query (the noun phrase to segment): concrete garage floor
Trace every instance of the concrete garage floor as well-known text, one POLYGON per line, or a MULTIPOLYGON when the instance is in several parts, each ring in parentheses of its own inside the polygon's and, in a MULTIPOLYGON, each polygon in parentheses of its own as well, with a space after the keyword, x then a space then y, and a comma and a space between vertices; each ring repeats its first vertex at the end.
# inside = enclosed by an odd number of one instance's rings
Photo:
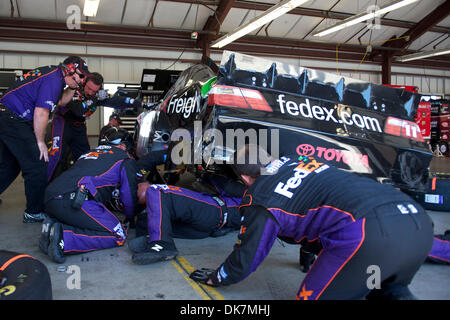
MULTIPOLYGON (((1 197, 4 203, 0 205, 0 249, 28 254, 38 259, 46 265, 52 279, 53 295, 54 300, 92 300, 96 299, 129 300, 244 300, 293 300, 305 275, 298 268, 298 246, 285 244, 277 241, 268 257, 257 270, 241 283, 228 287, 212 288, 200 286, 190 280, 187 274, 195 268, 205 267, 216 268, 230 253, 236 240, 237 231, 220 238, 210 238, 202 240, 189 240, 177 239, 177 244, 180 254, 175 261, 168 261, 151 265, 139 266, 132 263, 131 254, 127 246, 78 255, 68 256, 64 265, 67 271, 59 270, 61 266, 51 261, 45 254, 41 253, 37 246, 42 224, 23 224, 22 219, 25 202, 22 177, 19 177, 1 197), (73 277, 78 272, 80 282, 73 277)), ((420 299, 431 300, 450 300, 450 266, 429 264, 424 264, 416 275, 410 287, 412 292, 420 299)), ((429 211, 435 225, 435 233, 441 233, 450 228, 450 212, 429 211)), ((134 238, 134 230, 130 230, 129 239, 134 238)))

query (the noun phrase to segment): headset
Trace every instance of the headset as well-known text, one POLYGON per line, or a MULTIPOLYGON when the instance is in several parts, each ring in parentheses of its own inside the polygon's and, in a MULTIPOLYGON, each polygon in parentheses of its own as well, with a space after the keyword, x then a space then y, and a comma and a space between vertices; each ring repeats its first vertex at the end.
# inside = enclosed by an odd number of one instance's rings
POLYGON ((80 78, 82 83, 78 84, 78 88, 80 88, 84 86, 86 80, 88 75, 90 75, 86 62, 84 60, 77 56, 71 56, 67 58, 60 64, 64 70, 66 75, 69 76, 73 76, 76 72, 80 78), (82 73, 77 73, 77 69, 78 70, 82 73))

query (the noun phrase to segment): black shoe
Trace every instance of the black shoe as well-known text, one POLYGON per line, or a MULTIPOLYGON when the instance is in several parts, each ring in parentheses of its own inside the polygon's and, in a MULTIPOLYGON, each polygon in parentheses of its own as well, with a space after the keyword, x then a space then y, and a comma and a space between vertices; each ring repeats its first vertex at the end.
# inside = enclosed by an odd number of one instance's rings
POLYGON ((300 270, 305 273, 307 273, 314 262, 316 258, 316 256, 314 253, 306 251, 302 246, 300 249, 299 263, 300 269, 300 270))
POLYGON ((136 253, 132 255, 132 260, 135 264, 142 265, 154 263, 156 262, 170 260, 174 258, 178 255, 178 251, 176 249, 174 245, 172 245, 158 241, 149 244, 149 245, 145 252, 136 253))
POLYGON ((128 241, 128 246, 130 250, 136 253, 138 253, 145 252, 148 248, 150 245, 150 243, 148 241, 149 237, 147 236, 140 236, 128 241))
POLYGON ((60 264, 65 262, 64 252, 63 229, 61 223, 57 222, 55 222, 52 226, 50 230, 49 243, 48 250, 48 254, 53 261, 60 264))
POLYGON ((56 221, 56 220, 49 217, 46 217, 42 224, 41 237, 40 235, 39 243, 39 247, 42 252, 46 254, 48 254, 48 249, 50 241, 50 232, 51 228, 56 221))
POLYGON ((45 214, 41 212, 41 213, 32 214, 25 212, 24 211, 23 219, 23 223, 30 223, 41 222, 46 218, 45 214))

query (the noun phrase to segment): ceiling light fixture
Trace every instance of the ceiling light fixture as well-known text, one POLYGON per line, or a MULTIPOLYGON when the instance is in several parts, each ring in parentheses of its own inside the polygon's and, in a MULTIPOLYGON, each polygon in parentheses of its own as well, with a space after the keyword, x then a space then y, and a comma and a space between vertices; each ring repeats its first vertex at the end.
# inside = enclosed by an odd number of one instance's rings
POLYGON ((403 62, 405 62, 420 59, 441 55, 450 54, 450 48, 446 48, 444 49, 435 50, 424 52, 420 52, 412 54, 410 54, 402 56, 396 58, 396 61, 403 62))
POLYGON ((216 48, 221 48, 247 34, 264 25, 286 13, 309 0, 285 0, 270 8, 266 11, 257 17, 256 17, 247 23, 237 28, 236 29, 220 38, 211 44, 211 47, 216 48))
POLYGON ((400 8, 418 1, 419 0, 402 0, 400 1, 395 1, 387 4, 381 7, 377 10, 370 12, 362 12, 341 21, 329 27, 319 30, 312 35, 321 37, 340 30, 365 21, 373 19, 376 17, 400 8))
POLYGON ((89 17, 94 17, 96 16, 99 5, 100 0, 85 0, 84 8, 83 11, 83 15, 89 17))

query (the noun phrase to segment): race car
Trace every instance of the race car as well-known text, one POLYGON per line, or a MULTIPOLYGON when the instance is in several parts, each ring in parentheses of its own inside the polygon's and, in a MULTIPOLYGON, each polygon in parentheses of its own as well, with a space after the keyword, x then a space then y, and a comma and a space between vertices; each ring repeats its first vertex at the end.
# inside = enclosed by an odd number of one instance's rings
POLYGON ((225 172, 234 152, 242 143, 253 143, 261 145, 274 157, 290 154, 307 157, 311 156, 348 171, 377 180, 381 183, 389 183, 403 190, 425 191, 428 178, 428 169, 432 154, 414 119, 422 95, 415 93, 362 81, 330 73, 268 60, 234 52, 224 51, 220 66, 215 68, 205 64, 196 64, 185 70, 160 102, 138 116, 136 126, 137 156, 141 157, 154 150, 167 149, 169 165, 186 168, 193 172, 225 172))

